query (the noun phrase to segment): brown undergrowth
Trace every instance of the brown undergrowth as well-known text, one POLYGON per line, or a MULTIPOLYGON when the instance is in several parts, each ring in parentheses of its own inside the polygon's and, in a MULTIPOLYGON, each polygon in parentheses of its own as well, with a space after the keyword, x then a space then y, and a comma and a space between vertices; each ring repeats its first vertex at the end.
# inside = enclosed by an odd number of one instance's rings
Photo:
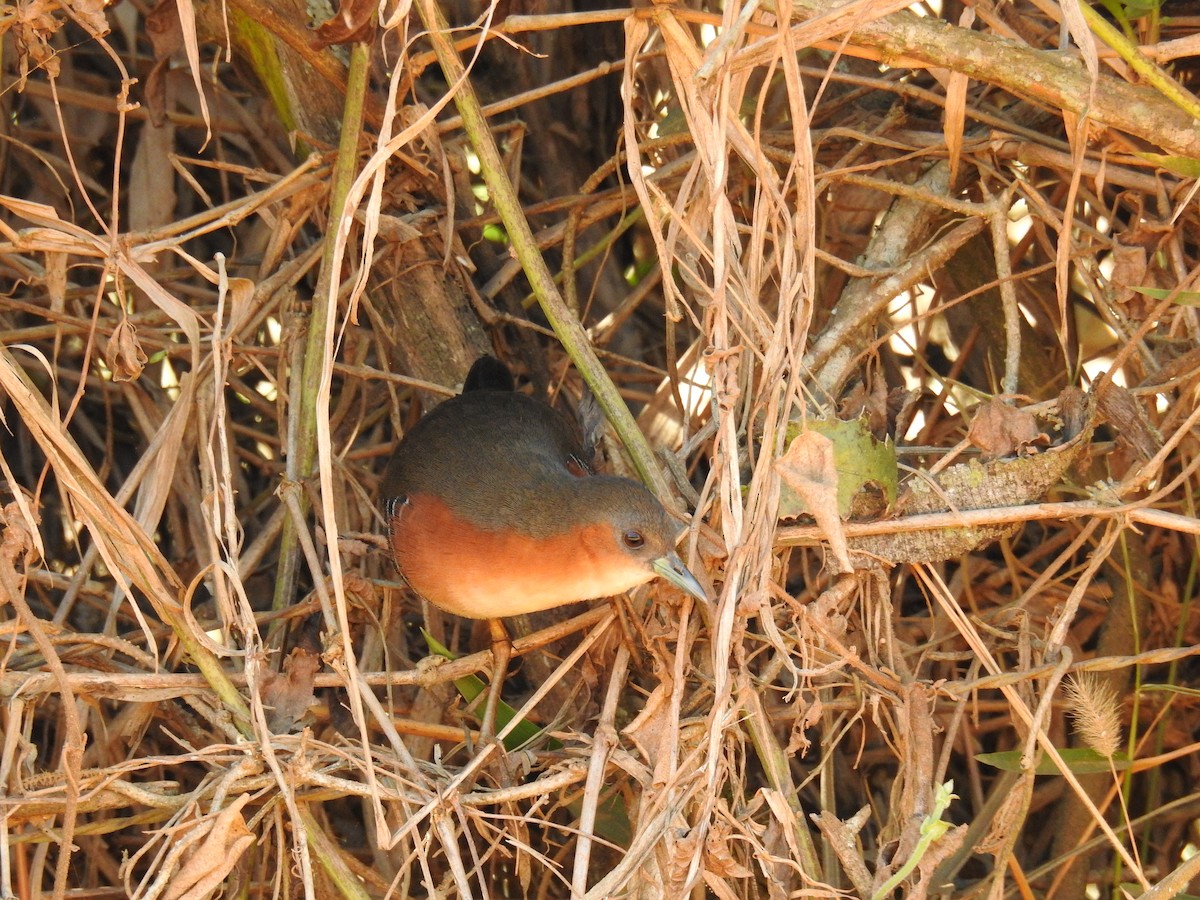
POLYGON ((283 4, 4 5, 0 214, 0 895, 184 897, 1083 897, 1087 888, 1163 897, 1186 891, 1195 874, 1197 573, 1198 271, 1193 15, 1111 3, 1103 18, 1071 1, 908 9, 900 2, 657 5, 604 11, 412 6, 347 5, 337 26, 314 34, 283 4), (487 635, 423 605, 397 581, 381 540, 380 473, 399 436, 487 350, 514 362, 525 385, 570 408, 587 379, 617 386, 657 456, 605 440, 612 468, 647 471, 690 523, 680 552, 712 593, 704 608, 655 583, 631 596, 509 623, 516 642, 504 700, 543 730, 521 747, 480 746, 466 691, 491 669, 487 635), (469 73, 463 81, 429 31, 444 13, 469 73), (422 626, 459 658, 432 655, 422 626), (466 83, 489 117, 482 131, 466 83))

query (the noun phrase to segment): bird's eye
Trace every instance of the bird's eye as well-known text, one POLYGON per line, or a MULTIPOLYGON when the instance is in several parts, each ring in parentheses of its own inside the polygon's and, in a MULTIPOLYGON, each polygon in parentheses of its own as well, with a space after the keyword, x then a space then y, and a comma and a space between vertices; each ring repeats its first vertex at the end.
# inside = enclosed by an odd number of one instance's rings
POLYGON ((644 546, 645 540, 641 532, 634 530, 629 530, 623 533, 623 541, 626 547, 630 549, 639 549, 644 546))

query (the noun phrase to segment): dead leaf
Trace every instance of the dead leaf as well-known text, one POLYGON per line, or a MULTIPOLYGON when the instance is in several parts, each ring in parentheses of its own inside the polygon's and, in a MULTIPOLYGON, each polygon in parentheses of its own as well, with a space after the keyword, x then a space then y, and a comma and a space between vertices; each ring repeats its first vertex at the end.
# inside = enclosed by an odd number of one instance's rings
POLYGON ((127 317, 123 317, 109 341, 106 353, 106 362, 112 373, 113 380, 117 382, 129 382, 137 379, 143 371, 148 359, 137 338, 136 328, 127 317))
POLYGON ((692 829, 688 834, 679 836, 676 840, 670 854, 667 866, 668 883, 672 885, 681 885, 687 876, 691 863, 691 859, 700 840, 700 834, 699 829, 692 829))
POLYGON ((251 795, 244 794, 215 816, 210 815, 196 825, 208 833, 186 857, 186 861, 172 878, 163 896, 165 900, 202 900, 221 884, 245 851, 254 843, 255 837, 248 829, 240 811, 251 795))
POLYGON ((669 753, 677 725, 671 705, 672 683, 667 680, 659 683, 647 699, 642 710, 632 722, 621 731, 638 746, 644 759, 653 769, 653 785, 666 784, 673 766, 669 753))
POLYGON ((267 719, 269 729, 275 734, 288 734, 315 702, 314 679, 321 666, 321 659, 319 653, 297 646, 284 661, 282 673, 273 673, 263 681, 262 699, 269 712, 267 719))
POLYGON ((919 408, 918 403, 922 396, 922 391, 918 388, 907 390, 903 388, 894 388, 888 393, 886 406, 887 424, 886 433, 896 440, 901 440, 907 433, 919 408))
POLYGON ((18 92, 23 91, 28 74, 31 69, 43 69, 51 79, 58 78, 60 70, 60 60, 50 43, 54 35, 62 25, 62 21, 55 18, 50 12, 58 7, 49 0, 32 0, 6 8, 6 12, 11 8, 14 12, 3 30, 10 30, 19 63, 18 92))
POLYGON ((987 401, 978 407, 967 436, 969 442, 980 449, 984 460, 988 460, 1015 455, 1021 450, 1038 440, 1048 441, 1047 436, 1041 432, 1033 415, 1025 410, 1018 409, 997 397, 987 401))
POLYGON ((359 42, 369 43, 373 40, 377 19, 378 4, 372 0, 343 0, 334 16, 322 24, 315 30, 314 44, 319 50, 334 44, 343 44, 359 42))
MULTIPOLYGON (((890 440, 879 441, 870 431, 866 417, 852 420, 809 418, 805 421, 790 424, 787 432, 789 441, 803 429, 823 435, 832 442, 834 467, 837 474, 836 512, 843 519, 876 519, 896 500, 899 477, 895 450, 890 440)), ((809 506, 785 483, 780 496, 779 515, 782 520, 812 514, 809 506)))
POLYGON ((1072 440, 1091 424, 1092 411, 1088 395, 1079 387, 1069 386, 1060 393, 1058 400, 1058 411, 1062 426, 1062 437, 1064 442, 1072 440))
POLYGON ((793 722, 788 744, 784 754, 790 756, 805 755, 811 744, 806 734, 807 730, 818 724, 824 712, 823 704, 818 697, 814 697, 812 701, 807 703, 802 700, 798 700, 799 704, 805 705, 804 713, 796 717, 793 722))
POLYGON ((889 396, 885 378, 873 373, 868 382, 859 381, 849 394, 839 403, 837 418, 843 422, 863 418, 869 433, 878 441, 882 441, 895 432, 889 431, 888 400, 889 396))
POLYGON ((814 431, 805 431, 793 440, 784 456, 775 462, 776 470, 785 483, 802 498, 806 507, 829 542, 831 550, 841 572, 854 571, 849 556, 845 535, 838 509, 838 474, 835 463, 833 442, 829 438, 814 431))
POLYGON ((70 7, 76 20, 80 24, 95 38, 102 38, 108 35, 111 30, 105 11, 109 0, 71 0, 70 7))
POLYGON ((1115 293, 1115 299, 1120 303, 1127 303, 1135 293, 1134 288, 1147 283, 1148 267, 1148 252, 1143 246, 1115 241, 1112 249, 1113 270, 1109 280, 1115 293))
MULTIPOLYGON (((20 504, 14 501, 0 509, 0 524, 3 528, 0 538, 0 559, 5 559, 10 565, 14 565, 19 561, 28 565, 36 558, 37 548, 34 536, 31 532, 20 504)), ((36 511, 31 514, 37 516, 36 511)))
POLYGON ((250 320, 252 314, 255 310, 253 299, 256 288, 256 283, 250 279, 239 277, 228 277, 227 282, 227 304, 229 308, 229 322, 228 333, 236 335, 250 320))
POLYGON ((704 856, 705 870, 720 878, 750 878, 754 873, 736 859, 729 848, 729 841, 732 829, 726 821, 714 820, 711 825, 706 839, 704 856))

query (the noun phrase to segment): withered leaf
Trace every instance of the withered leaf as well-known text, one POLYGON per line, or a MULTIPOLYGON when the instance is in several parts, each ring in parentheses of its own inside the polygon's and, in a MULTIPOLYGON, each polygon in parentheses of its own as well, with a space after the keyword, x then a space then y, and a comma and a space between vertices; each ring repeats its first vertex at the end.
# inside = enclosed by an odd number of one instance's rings
POLYGON ((108 4, 105 0, 72 0, 70 7, 75 17, 76 21, 89 31, 94 38, 101 38, 108 35, 111 31, 105 11, 108 4))
POLYGON ((1134 293, 1134 287, 1146 283, 1148 268, 1148 251, 1142 246, 1123 243, 1119 240, 1114 243, 1112 255, 1114 266, 1110 281, 1116 294, 1117 302, 1126 303, 1134 293))
POLYGON ((334 16, 315 29, 314 44, 320 49, 331 45, 360 42, 369 43, 373 40, 376 24, 378 5, 374 0, 343 0, 334 16))
POLYGON ((109 341, 105 356, 107 364, 112 373, 113 380, 117 382, 129 382, 137 379, 143 371, 148 359, 137 338, 136 328, 128 318, 122 318, 109 341))
POLYGON ((31 69, 43 68, 51 78, 59 77, 60 61, 50 42, 63 23, 51 14, 58 6, 46 0, 31 0, 17 5, 6 29, 11 31, 19 66, 18 91, 23 91, 28 73, 31 69))
POLYGON ((719 820, 713 823, 706 838, 704 855, 705 870, 720 878, 751 878, 754 873, 735 858, 730 848, 731 827, 726 823, 719 820))
POLYGON ((268 709, 268 726, 274 734, 285 734, 291 731, 296 723, 300 721, 315 700, 313 687, 315 675, 321 666, 320 654, 302 647, 296 647, 284 661, 282 673, 272 674, 265 682, 262 694, 263 703, 268 709))
POLYGON ((246 825, 241 810, 249 798, 249 794, 243 794, 221 812, 197 824, 197 830, 207 833, 187 857, 185 862, 171 880, 164 894, 164 900, 202 900, 221 884, 245 851, 254 843, 255 838, 246 825))
POLYGON ((997 397, 989 400, 979 406, 970 427, 967 438, 970 443, 980 449, 984 461, 1014 455, 1036 441, 1049 439, 1040 430, 1034 416, 1027 411, 1016 408, 997 397))
POLYGON ((831 550, 842 572, 853 572, 848 552, 844 529, 838 510, 838 489, 839 475, 835 464, 833 440, 814 431, 805 431, 794 439, 783 457, 775 461, 775 468, 782 479, 801 499, 830 544, 831 550))

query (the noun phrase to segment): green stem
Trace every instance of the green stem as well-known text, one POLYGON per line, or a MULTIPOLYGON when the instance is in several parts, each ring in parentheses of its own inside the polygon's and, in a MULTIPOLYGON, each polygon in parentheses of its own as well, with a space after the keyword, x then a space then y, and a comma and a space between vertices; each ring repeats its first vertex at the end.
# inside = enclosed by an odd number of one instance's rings
POLYGON ((801 855, 801 863, 805 878, 818 882, 823 880, 822 865, 811 836, 797 790, 791 775, 790 761, 783 747, 779 744, 758 693, 748 689, 743 695, 742 708, 746 715, 744 720, 768 784, 785 799, 793 816, 793 834, 801 855))
POLYGON ((300 808, 300 815, 304 830, 304 838, 307 842, 312 853, 329 881, 325 889, 328 896, 342 897, 351 900, 368 900, 372 895, 366 890, 360 877, 353 872, 343 857, 343 852, 329 836, 305 803, 300 808))
MULTIPOLYGON (((332 265, 334 248, 341 225, 344 204, 358 169, 358 144, 362 129, 370 56, 368 44, 356 43, 352 46, 339 149, 333 171, 328 222, 325 233, 324 251, 312 303, 299 380, 293 378, 290 391, 290 415, 287 463, 287 480, 302 482, 312 475, 317 453, 316 430, 317 399, 327 340, 328 303, 335 302, 337 274, 332 265)), ((277 611, 292 603, 299 564, 299 552, 295 527, 290 519, 284 519, 273 606, 277 611)), ((307 513, 307 500, 301 494, 302 509, 307 513)))
POLYGON ((1080 7, 1090 28, 1100 39, 1117 53, 1139 76, 1160 93, 1195 119, 1200 120, 1200 101, 1153 61, 1144 56, 1131 41, 1086 3, 1080 3, 1080 7))

